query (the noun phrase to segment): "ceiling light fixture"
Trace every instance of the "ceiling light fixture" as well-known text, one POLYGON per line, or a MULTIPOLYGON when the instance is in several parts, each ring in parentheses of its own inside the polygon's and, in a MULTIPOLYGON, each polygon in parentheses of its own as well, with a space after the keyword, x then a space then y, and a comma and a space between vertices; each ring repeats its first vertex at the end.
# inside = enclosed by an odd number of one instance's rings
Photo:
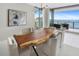
POLYGON ((41 8, 43 9, 48 8, 48 5, 45 3, 41 3, 41 8))

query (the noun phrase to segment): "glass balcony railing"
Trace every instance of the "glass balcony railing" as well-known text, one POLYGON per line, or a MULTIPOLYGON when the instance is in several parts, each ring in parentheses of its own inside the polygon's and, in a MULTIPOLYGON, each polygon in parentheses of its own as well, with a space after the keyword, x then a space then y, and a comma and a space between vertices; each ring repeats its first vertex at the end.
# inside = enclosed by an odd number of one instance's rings
POLYGON ((69 24, 69 28, 75 29, 79 29, 79 20, 54 20, 54 23, 57 24, 69 24))

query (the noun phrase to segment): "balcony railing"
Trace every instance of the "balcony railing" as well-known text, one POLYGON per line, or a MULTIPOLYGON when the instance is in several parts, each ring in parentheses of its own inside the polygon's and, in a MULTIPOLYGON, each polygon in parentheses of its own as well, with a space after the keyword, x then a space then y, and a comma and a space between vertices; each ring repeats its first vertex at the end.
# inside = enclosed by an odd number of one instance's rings
POLYGON ((59 24, 69 24, 69 28, 75 29, 79 29, 79 20, 54 20, 54 23, 59 24))

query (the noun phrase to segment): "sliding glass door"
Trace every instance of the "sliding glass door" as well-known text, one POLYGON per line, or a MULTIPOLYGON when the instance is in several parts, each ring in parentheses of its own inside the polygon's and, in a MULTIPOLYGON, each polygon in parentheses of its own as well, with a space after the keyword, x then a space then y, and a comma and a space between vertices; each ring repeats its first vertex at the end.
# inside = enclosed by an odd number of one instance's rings
POLYGON ((40 8, 35 7, 35 26, 37 29, 43 27, 43 20, 42 9, 40 8))
POLYGON ((50 24, 50 26, 53 26, 53 24, 60 24, 60 25, 64 24, 68 24, 68 27, 72 29, 79 29, 79 7, 70 7, 68 8, 63 8, 51 10, 49 16, 51 16, 50 20, 49 18, 50 22, 49 20, 50 24))
POLYGON ((52 9, 50 9, 49 14, 49 26, 52 26, 54 23, 54 10, 52 9))
POLYGON ((79 29, 79 10, 66 10, 64 11, 54 12, 54 23, 61 24, 69 24, 69 28, 75 29, 79 29))

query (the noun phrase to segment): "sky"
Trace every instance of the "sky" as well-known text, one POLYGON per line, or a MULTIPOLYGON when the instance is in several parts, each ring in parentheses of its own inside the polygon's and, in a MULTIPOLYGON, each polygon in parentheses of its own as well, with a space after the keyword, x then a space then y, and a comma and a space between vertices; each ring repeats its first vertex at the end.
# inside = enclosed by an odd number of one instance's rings
POLYGON ((54 15, 54 19, 61 20, 65 19, 66 20, 79 20, 79 10, 68 10, 70 11, 66 10, 68 11, 55 12, 54 15))
MULTIPOLYGON (((64 11, 56 12, 54 14, 54 19, 59 20, 64 20, 62 19, 67 20, 79 20, 79 10, 66 10, 68 11, 64 11)), ((37 12, 35 12, 35 18, 39 17, 39 13, 37 8, 37 12)), ((40 17, 42 17, 42 12, 40 12, 40 17)), ((49 19, 51 19, 50 14, 49 15, 49 19)))

